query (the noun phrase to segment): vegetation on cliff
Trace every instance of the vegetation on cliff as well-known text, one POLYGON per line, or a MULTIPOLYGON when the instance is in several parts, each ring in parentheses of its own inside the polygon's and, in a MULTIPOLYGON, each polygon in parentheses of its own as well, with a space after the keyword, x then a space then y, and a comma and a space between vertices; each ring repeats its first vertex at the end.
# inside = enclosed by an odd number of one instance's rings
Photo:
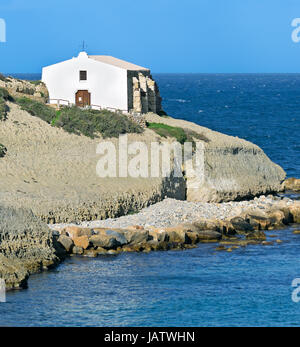
POLYGON ((191 142, 195 147, 195 140, 201 140, 199 141, 209 142, 208 138, 203 135, 186 128, 174 127, 166 124, 160 123, 147 123, 148 128, 153 130, 159 135, 162 137, 171 137, 176 139, 180 144, 184 144, 186 142, 191 142))
POLYGON ((9 107, 8 107, 6 102, 9 101, 13 101, 13 99, 11 95, 9 93, 5 88, 0 88, 0 121, 5 120, 7 116, 7 112, 9 111, 9 107))
POLYGON ((21 106, 21 108, 32 115, 40 118, 53 126, 62 128, 69 133, 73 133, 78 135, 82 134, 88 137, 93 138, 98 137, 98 134, 101 134, 103 138, 113 137, 117 137, 121 134, 130 133, 142 133, 143 130, 140 126, 133 122, 124 115, 104 110, 99 111, 90 109, 82 109, 75 107, 64 107, 59 111, 40 102, 24 97, 17 99, 17 104, 21 106))

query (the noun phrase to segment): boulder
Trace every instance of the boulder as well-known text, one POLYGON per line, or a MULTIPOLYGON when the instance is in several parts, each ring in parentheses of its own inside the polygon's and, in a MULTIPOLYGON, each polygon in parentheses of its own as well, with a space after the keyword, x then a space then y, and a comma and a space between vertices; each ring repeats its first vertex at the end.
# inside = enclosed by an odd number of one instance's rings
POLYGON ((215 220, 203 219, 198 221, 193 223, 193 224, 197 229, 198 231, 205 230, 220 231, 220 225, 219 221, 215 220))
POLYGON ((245 216, 245 220, 252 226, 254 230, 268 230, 271 224, 270 220, 265 216, 260 215, 248 214, 245 216))
POLYGON ((119 255, 120 253, 121 252, 113 249, 111 249, 107 251, 107 254, 110 255, 119 255))
POLYGON ((98 252, 97 250, 93 249, 87 249, 89 250, 84 250, 83 255, 83 256, 91 258, 93 258, 97 257, 99 253, 98 252))
POLYGON ((202 241, 208 240, 206 241, 213 240, 220 240, 222 238, 222 234, 218 232, 210 230, 205 230, 198 232, 198 237, 199 241, 204 242, 202 241))
POLYGON ((252 232, 251 232, 246 235, 246 239, 249 240, 260 240, 264 241, 266 240, 266 236, 264 232, 262 231, 254 231, 252 232))
POLYGON ((144 243, 148 241, 149 237, 149 231, 147 230, 142 229, 138 230, 126 230, 124 233, 124 235, 127 241, 126 243, 130 244, 128 245, 139 244, 144 243))
POLYGON ((93 230, 88 228, 83 228, 75 226, 68 226, 62 231, 64 231, 73 239, 76 237, 86 236, 89 237, 93 235, 93 230))
POLYGON ((168 236, 170 244, 171 243, 186 244, 191 243, 191 239, 189 238, 186 230, 188 229, 186 226, 180 225, 179 226, 167 228, 164 229, 168 236))
POLYGON ((73 240, 69 237, 64 235, 60 235, 57 241, 61 244, 68 253, 71 253, 72 249, 74 245, 74 244, 73 240))
POLYGON ((84 251, 85 250, 81 247, 79 247, 75 245, 72 249, 72 254, 77 255, 83 255, 84 251))
POLYGON ((107 250, 101 247, 97 247, 97 249, 96 250, 98 255, 106 255, 107 254, 107 250))
POLYGON ((85 250, 89 247, 90 243, 88 236, 84 235, 85 236, 74 237, 73 239, 75 246, 79 247, 85 250))
POLYGON ((199 234, 197 232, 193 231, 187 231, 186 233, 189 240, 190 240, 191 244, 197 244, 199 241, 199 234))
POLYGON ((267 218, 268 218, 270 222, 272 227, 279 227, 285 224, 286 220, 286 217, 284 212, 280 210, 276 210, 268 212, 267 213, 267 218))
POLYGON ((101 230, 103 231, 98 231, 98 234, 94 235, 90 238, 90 241, 94 247, 101 247, 105 249, 115 249, 128 243, 127 239, 122 233, 112 230, 101 230))
POLYGON ((293 205, 289 206, 289 210, 292 216, 293 222, 296 223, 300 223, 300 204, 299 202, 295 202, 293 205))
POLYGON ((151 241, 156 241, 160 243, 161 242, 167 242, 169 240, 166 232, 162 230, 156 229, 157 230, 153 230, 149 231, 149 236, 153 238, 152 239, 151 241))
POLYGON ((283 186, 285 190, 289 190, 299 192, 300 190, 300 179, 292 178, 288 178, 290 179, 285 180, 283 184, 283 186))
POLYGON ((261 244, 265 246, 269 245, 273 245, 274 243, 270 241, 263 241, 261 244))
POLYGON ((238 231, 246 232, 253 231, 254 229, 252 225, 244 219, 241 217, 235 217, 230 220, 230 221, 234 228, 238 231))

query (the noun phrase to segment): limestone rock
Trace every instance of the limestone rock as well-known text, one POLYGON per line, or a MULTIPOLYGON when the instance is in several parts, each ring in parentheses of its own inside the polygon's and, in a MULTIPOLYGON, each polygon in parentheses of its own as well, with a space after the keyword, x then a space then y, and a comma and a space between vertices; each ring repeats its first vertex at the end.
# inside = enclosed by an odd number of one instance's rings
POLYGON ((275 227, 279 227, 285 224, 285 215, 283 211, 279 210, 275 210, 267 213, 268 219, 269 219, 272 226, 275 227))
POLYGON ((83 255, 84 251, 85 250, 81 247, 75 246, 72 248, 72 254, 77 255, 83 255))
POLYGON ((93 235, 93 231, 91 229, 87 228, 82 228, 75 226, 69 226, 65 228, 64 231, 73 239, 76 237, 84 236, 88 236, 89 237, 93 235))
POLYGON ((250 214, 245 216, 246 221, 252 226, 254 230, 268 230, 269 226, 270 228, 271 223, 270 219, 268 219, 266 215, 258 215, 250 214))
POLYGON ((166 232, 165 231, 155 230, 151 230, 153 231, 149 231, 149 236, 153 238, 152 239, 151 241, 155 241, 160 243, 161 242, 167 242, 168 240, 168 236, 166 232))
POLYGON ((59 239, 58 237, 58 242, 63 246, 68 253, 70 253, 71 252, 74 245, 74 244, 73 240, 69 237, 64 235, 60 235, 59 239))
POLYGON ((29 98, 34 99, 41 102, 45 102, 48 100, 49 96, 48 90, 44 83, 40 81, 33 82, 24 80, 16 79, 11 77, 7 77, 5 81, 0 80, 0 87, 7 89, 12 96, 16 98, 25 97, 29 98))
POLYGON ((184 226, 177 226, 175 227, 165 228, 165 232, 167 233, 169 240, 170 243, 178 243, 180 244, 191 243, 191 241, 187 234, 186 229, 184 226))
POLYGON ((149 231, 145 230, 129 230, 125 232, 124 235, 126 238, 127 242, 129 245, 138 244, 144 243, 148 241, 149 237, 149 231))
POLYGON ((83 236, 75 237, 73 239, 75 246, 76 246, 85 250, 89 247, 90 242, 88 236, 84 235, 83 236))
POLYGON ((6 288, 6 290, 24 288, 28 287, 27 286, 27 281, 29 276, 29 272, 26 270, 21 261, 16 258, 12 258, 6 257, 2 254, 0 252, 0 278, 5 280, 6 288))
POLYGON ((262 231, 253 231, 255 232, 251 232, 246 235, 246 239, 251 240, 261 240, 265 241, 266 240, 266 236, 264 232, 262 231))
POLYGON ((246 232, 253 231, 253 226, 245 220, 243 218, 239 217, 236 217, 230 220, 230 221, 234 228, 238 231, 246 232))
POLYGON ((29 274, 53 267, 59 263, 66 253, 53 235, 47 225, 34 216, 30 210, 0 207, 0 253, 1 257, 0 266, 0 275, 6 282, 8 289, 17 288, 26 286, 26 282, 29 274))
POLYGON ((294 224, 295 223, 300 223, 300 202, 296 202, 291 206, 289 208, 290 212, 292 216, 294 224))
POLYGON ((198 232, 198 238, 202 243, 205 240, 220 240, 222 238, 222 234, 218 232, 209 230, 205 230, 207 231, 202 231, 198 232))
POLYGON ((192 174, 187 175, 187 200, 195 202, 199 201, 208 202, 221 202, 245 199, 268 193, 282 191, 282 183, 286 176, 284 170, 269 159, 261 148, 252 143, 238 138, 225 135, 186 121, 169 118, 161 117, 151 114, 147 114, 145 119, 149 122, 156 122, 191 130, 197 133, 202 139, 196 141, 199 142, 199 159, 197 164, 195 154, 188 163, 192 163, 197 174, 194 178, 192 174))
POLYGON ((287 190, 296 191, 300 191, 300 179, 292 178, 288 178, 290 179, 285 180, 283 184, 284 189, 287 190))
POLYGON ((97 235, 95 235, 91 236, 90 241, 94 247, 100 247, 106 249, 115 249, 128 243, 128 242, 125 236, 118 232, 113 230, 106 230, 104 231, 99 231, 97 235))

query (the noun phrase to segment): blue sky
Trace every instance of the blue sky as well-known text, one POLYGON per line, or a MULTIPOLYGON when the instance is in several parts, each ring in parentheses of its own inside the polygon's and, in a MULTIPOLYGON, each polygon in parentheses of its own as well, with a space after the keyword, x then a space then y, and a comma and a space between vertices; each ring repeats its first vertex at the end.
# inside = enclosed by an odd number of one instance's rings
POLYGON ((293 18, 300 18, 300 0, 147 0, 42 0, 0 0, 0 17, 6 21, 7 43, 0 43, 0 72, 40 72, 42 67, 77 55, 83 40, 87 42, 87 53, 92 54, 103 54, 112 55, 151 68, 153 72, 251 72, 300 72, 300 43, 294 43, 290 37, 294 29, 291 25, 293 18))

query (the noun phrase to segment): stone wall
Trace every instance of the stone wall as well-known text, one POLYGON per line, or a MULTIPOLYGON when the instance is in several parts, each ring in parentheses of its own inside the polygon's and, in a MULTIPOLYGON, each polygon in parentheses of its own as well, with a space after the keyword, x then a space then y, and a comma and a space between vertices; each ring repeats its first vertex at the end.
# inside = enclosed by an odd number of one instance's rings
POLYGON ((150 72, 144 71, 140 72, 136 71, 128 71, 128 109, 135 112, 142 113, 152 112, 157 113, 161 111, 161 102, 162 100, 160 94, 159 89, 156 83, 151 76, 150 72))

